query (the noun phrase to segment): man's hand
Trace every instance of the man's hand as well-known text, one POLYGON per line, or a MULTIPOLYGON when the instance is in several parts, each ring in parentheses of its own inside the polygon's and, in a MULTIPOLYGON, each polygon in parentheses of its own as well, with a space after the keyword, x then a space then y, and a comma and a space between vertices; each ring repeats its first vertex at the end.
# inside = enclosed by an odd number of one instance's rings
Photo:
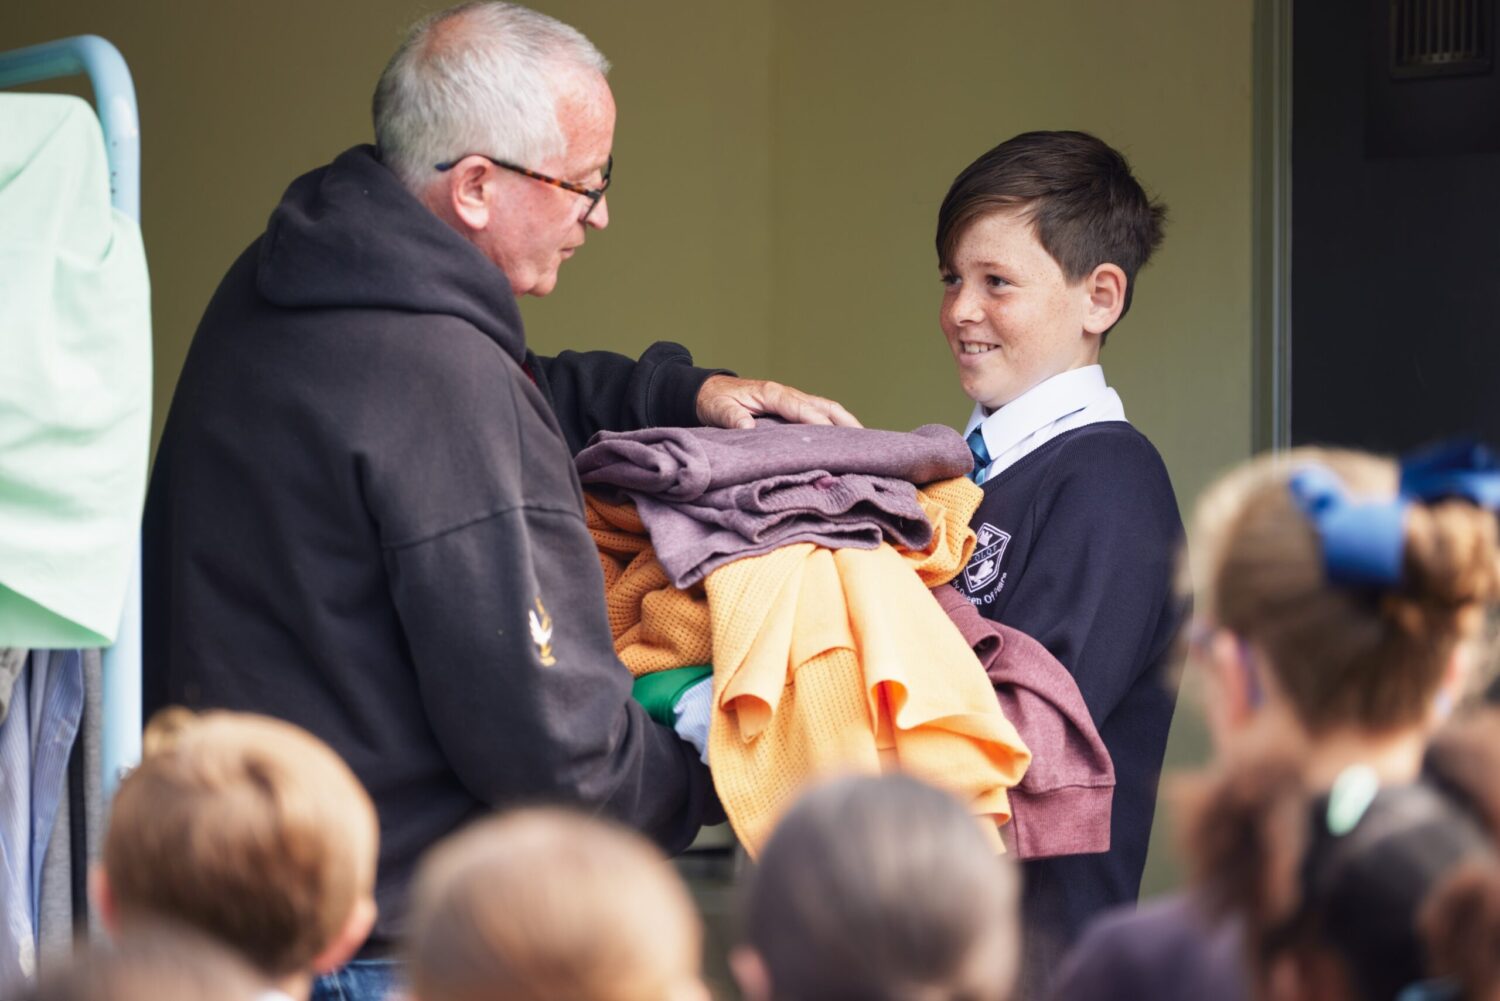
POLYGON ((728 428, 752 428, 757 416, 773 416, 795 423, 863 427, 861 423, 840 404, 772 381, 743 379, 726 375, 714 375, 704 382, 697 397, 696 410, 698 418, 704 425, 728 428))

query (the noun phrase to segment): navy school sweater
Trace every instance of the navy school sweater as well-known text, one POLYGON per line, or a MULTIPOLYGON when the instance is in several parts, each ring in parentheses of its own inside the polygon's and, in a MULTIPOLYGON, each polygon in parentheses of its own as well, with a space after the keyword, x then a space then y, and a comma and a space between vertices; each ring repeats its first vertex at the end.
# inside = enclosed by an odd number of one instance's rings
POLYGON ((1184 534, 1170 479, 1157 451, 1143 435, 1126 422, 1103 422, 1074 429, 1056 437, 984 483, 984 498, 971 523, 979 538, 971 561, 953 583, 986 617, 1033 635, 1072 672, 1117 770, 1109 852, 1025 862, 1026 987, 1035 989, 1091 917, 1108 906, 1136 900, 1145 863, 1161 766, 1175 702, 1174 674, 1168 661, 1188 604, 1174 595, 1175 565, 1184 534))

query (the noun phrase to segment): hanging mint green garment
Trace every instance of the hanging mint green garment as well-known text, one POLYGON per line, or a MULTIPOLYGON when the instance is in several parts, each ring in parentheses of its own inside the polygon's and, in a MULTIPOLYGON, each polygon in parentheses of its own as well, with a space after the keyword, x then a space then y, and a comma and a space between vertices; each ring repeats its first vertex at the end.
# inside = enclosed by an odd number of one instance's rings
POLYGON ((100 126, 90 104, 70 96, 0 93, 0 647, 43 648, 98 647, 112 642, 118 630, 137 539, 147 471, 150 428, 151 362, 148 277, 139 226, 111 206, 108 168, 100 126))

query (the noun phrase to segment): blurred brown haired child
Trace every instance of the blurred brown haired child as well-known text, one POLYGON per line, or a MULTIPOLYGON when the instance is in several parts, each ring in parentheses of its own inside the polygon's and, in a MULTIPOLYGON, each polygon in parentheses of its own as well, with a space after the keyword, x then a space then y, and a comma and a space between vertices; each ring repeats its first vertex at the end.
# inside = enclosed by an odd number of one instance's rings
POLYGON ((254 1001, 266 1001, 267 984, 244 960, 225 945, 185 927, 172 923, 141 920, 111 943, 95 945, 79 951, 66 966, 43 972, 36 987, 24 997, 26 1001, 254 1001))
POLYGON ((642 837, 613 823, 557 807, 516 810, 475 824, 441 842, 423 861, 415 884, 408 949, 412 996, 422 1001, 710 1001, 700 975, 702 927, 686 888, 661 853, 642 837))
POLYGON ((267 717, 218 710, 198 715, 175 709, 158 714, 146 730, 143 763, 122 781, 114 799, 95 890, 102 916, 112 932, 127 932, 140 920, 171 919, 227 943, 292 998, 308 998, 313 976, 339 968, 363 944, 375 915, 373 890, 378 842, 377 820, 369 797, 347 766, 328 746, 297 726, 267 717))
POLYGON ((1010 858, 997 855, 966 808, 950 795, 904 775, 842 778, 811 790, 786 814, 767 845, 751 878, 745 911, 745 943, 730 959, 746 1001, 1002 1001, 1011 996, 1019 965, 1018 877, 1010 858))

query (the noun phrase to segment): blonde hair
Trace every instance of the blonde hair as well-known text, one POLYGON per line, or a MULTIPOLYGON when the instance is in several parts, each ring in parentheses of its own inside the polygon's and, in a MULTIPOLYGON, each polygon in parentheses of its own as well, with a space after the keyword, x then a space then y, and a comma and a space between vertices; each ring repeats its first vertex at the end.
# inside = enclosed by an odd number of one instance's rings
POLYGON ((415 996, 425 1001, 661 1001, 698 984, 702 928, 684 885, 658 851, 637 834, 611 823, 558 808, 521 810, 479 822, 441 843, 422 864, 414 887, 408 948, 410 980, 415 996))
POLYGON ((307 970, 316 956, 335 940, 359 902, 373 893, 379 829, 371 799, 345 763, 325 743, 290 723, 255 715, 221 711, 195 715, 181 708, 159 713, 147 728, 143 763, 123 780, 115 796, 102 859, 111 894, 122 916, 142 914, 173 919, 210 934, 238 949, 266 974, 277 977, 307 970))
POLYGON ((1215 482, 1198 504, 1188 559, 1200 613, 1264 651, 1280 691, 1285 693, 1300 722, 1314 735, 1345 724, 1378 731, 1410 725, 1426 714, 1457 644, 1477 634, 1486 607, 1494 602, 1500 584, 1495 515, 1459 500, 1412 504, 1406 518, 1402 583, 1382 590, 1330 585, 1325 575, 1321 545, 1311 522, 1293 500, 1287 484, 1293 472, 1312 463, 1328 468, 1354 498, 1385 499, 1395 496, 1399 472, 1393 461, 1355 452, 1306 448, 1254 459, 1215 482))

